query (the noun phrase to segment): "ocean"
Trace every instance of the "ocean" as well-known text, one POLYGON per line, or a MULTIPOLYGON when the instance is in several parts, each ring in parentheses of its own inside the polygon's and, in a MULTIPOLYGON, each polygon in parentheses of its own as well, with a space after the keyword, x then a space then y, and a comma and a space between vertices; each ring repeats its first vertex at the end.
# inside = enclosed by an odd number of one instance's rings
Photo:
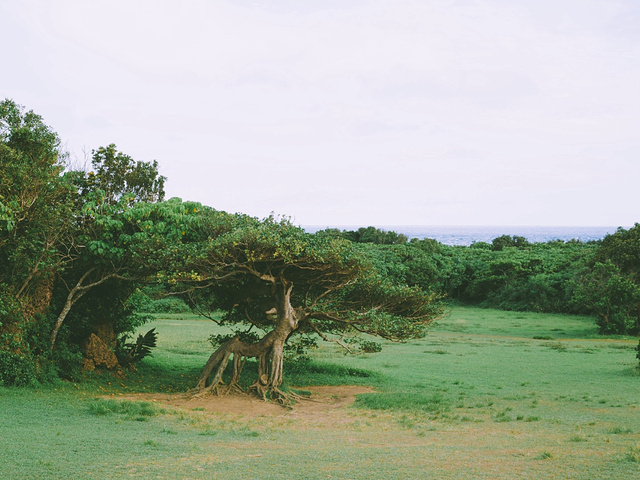
MULTIPOLYGON (((529 242, 546 242, 554 240, 568 241, 575 239, 585 242, 602 239, 607 235, 615 232, 618 227, 608 226, 588 226, 584 227, 576 226, 565 227, 559 226, 429 226, 407 225, 396 225, 394 226, 375 226, 383 230, 401 233, 408 237, 421 239, 428 238, 434 239, 443 244, 450 245, 468 246, 473 243, 482 242, 490 243, 493 239, 504 235, 525 237, 529 242)), ((301 226, 308 232, 312 233, 327 228, 337 228, 341 230, 356 230, 362 226, 319 226, 301 226)))

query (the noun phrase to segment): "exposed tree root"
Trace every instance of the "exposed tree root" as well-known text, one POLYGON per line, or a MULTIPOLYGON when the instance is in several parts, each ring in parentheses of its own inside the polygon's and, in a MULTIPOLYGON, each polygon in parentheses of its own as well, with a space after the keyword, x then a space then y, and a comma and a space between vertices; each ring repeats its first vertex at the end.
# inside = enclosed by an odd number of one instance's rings
POLYGON ((271 400, 283 404, 289 403, 289 394, 281 391, 278 387, 282 384, 283 358, 284 335, 276 329, 254 344, 249 344, 241 341, 236 337, 220 346, 211 356, 202 371, 196 386, 190 393, 198 397, 227 394, 231 391, 242 391, 238 382, 247 357, 258 358, 258 379, 248 389, 264 400, 271 400), (232 366, 231 378, 228 385, 224 384, 223 375, 231 360, 232 366))
POLYGON ((243 367, 247 358, 258 358, 258 377, 256 381, 249 389, 265 400, 271 400, 283 404, 290 403, 290 395, 280 390, 283 376, 283 348, 287 339, 298 327, 299 320, 303 315, 302 311, 297 311, 291 306, 290 299, 293 283, 282 281, 277 288, 273 286, 276 291, 276 307, 277 317, 274 329, 265 335, 262 339, 255 343, 246 343, 240 340, 237 336, 221 345, 209 358, 201 373, 196 386, 192 393, 198 396, 226 393, 233 389, 240 389, 238 384, 243 367), (232 371, 228 387, 224 387, 223 375, 229 363, 232 358, 232 371))

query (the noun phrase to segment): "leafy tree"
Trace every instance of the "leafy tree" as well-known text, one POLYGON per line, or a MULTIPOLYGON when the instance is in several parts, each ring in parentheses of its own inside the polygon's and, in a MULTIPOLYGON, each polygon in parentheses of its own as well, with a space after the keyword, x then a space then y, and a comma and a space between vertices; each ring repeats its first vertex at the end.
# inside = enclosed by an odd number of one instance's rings
MULTIPOLYGON (((611 281, 620 284, 620 288, 631 289, 627 284, 630 280, 636 287, 640 289, 640 224, 636 223, 631 229, 620 228, 613 234, 607 235, 602 241, 595 257, 596 262, 605 263, 611 263, 617 267, 618 271, 612 273, 612 267, 607 267, 612 276, 611 281)), ((627 325, 625 329, 628 333, 636 335, 640 334, 640 297, 635 297, 635 305, 624 304, 620 309, 627 309, 626 315, 635 319, 632 326, 627 325)), ((625 301, 631 301, 631 297, 625 295, 625 301)), ((622 327, 624 322, 617 322, 622 327)))
POLYGON ((622 273, 630 276, 636 284, 640 284, 640 224, 636 223, 632 228, 628 229, 620 228, 613 234, 607 235, 602 241, 596 255, 596 261, 603 262, 609 260, 619 268, 622 273))
MULTIPOLYGON (((135 258, 131 234, 151 228, 145 216, 149 212, 144 208, 134 208, 138 204, 163 200, 165 178, 158 174, 157 162, 134 161, 131 157, 117 151, 113 144, 106 147, 101 147, 93 152, 92 166, 94 170, 90 172, 70 172, 77 189, 77 211, 74 216, 74 241, 69 249, 71 260, 62 278, 66 293, 51 332, 51 349, 55 346, 58 333, 74 305, 88 293, 107 282, 111 284, 111 288, 96 290, 98 296, 112 297, 105 301, 100 301, 94 297, 90 303, 94 305, 102 304, 104 310, 120 309, 127 297, 133 293, 137 286, 131 282, 128 287, 113 288, 113 281, 128 282, 140 280, 150 272, 145 259, 135 258)), ((106 330, 113 330, 114 320, 107 320, 110 314, 104 314, 101 320, 110 326, 106 330)))
POLYGON ((610 261, 603 263, 597 262, 591 271, 584 276, 574 294, 573 302, 585 307, 597 316, 597 323, 602 334, 620 334, 635 333, 637 327, 636 306, 640 298, 640 289, 629 276, 622 273, 619 268, 610 261))
POLYGON ((86 198, 96 192, 101 192, 101 204, 117 205, 126 194, 129 202, 153 202, 162 201, 165 195, 164 188, 166 177, 159 175, 157 161, 148 162, 136 161, 129 156, 117 150, 115 144, 111 144, 106 147, 100 147, 92 152, 92 164, 93 170, 86 174, 81 183, 82 191, 81 198, 86 198))
POLYGON ((73 189, 63 174, 65 155, 61 149, 59 137, 39 116, 9 100, 3 100, 0 106, 0 347, 28 357, 31 349, 24 330, 48 307, 55 275, 62 270, 68 259, 64 246, 69 242, 70 234, 69 220, 73 209, 73 189))
POLYGON ((319 235, 324 235, 343 238, 356 243, 370 243, 382 245, 404 244, 408 241, 407 237, 394 231, 387 231, 371 226, 367 227, 360 227, 358 230, 352 231, 333 229, 328 229, 318 232, 319 235))
POLYGON ((492 249, 495 251, 502 251, 505 247, 509 247, 522 248, 528 246, 529 242, 524 237, 520 236, 513 236, 503 235, 492 240, 492 249))
POLYGON ((396 340, 423 336, 426 326, 440 314, 434 295, 425 293, 417 287, 408 287, 379 274, 362 249, 354 248, 351 242, 325 235, 311 235, 293 226, 286 220, 267 219, 263 221, 244 216, 235 216, 207 209, 202 212, 198 222, 198 234, 192 242, 187 241, 167 252, 170 259, 165 263, 175 266, 166 272, 166 280, 175 284, 175 288, 188 296, 190 302, 200 309, 219 309, 227 312, 222 323, 240 326, 246 330, 223 342, 207 362, 196 386, 198 392, 211 392, 219 388, 225 368, 233 355, 233 370, 231 385, 236 384, 245 357, 258 358, 258 378, 253 387, 259 394, 279 397, 283 373, 283 355, 285 343, 294 335, 316 335, 347 347, 346 336, 356 333, 366 333, 396 340), (253 342, 246 332, 260 332, 253 342))

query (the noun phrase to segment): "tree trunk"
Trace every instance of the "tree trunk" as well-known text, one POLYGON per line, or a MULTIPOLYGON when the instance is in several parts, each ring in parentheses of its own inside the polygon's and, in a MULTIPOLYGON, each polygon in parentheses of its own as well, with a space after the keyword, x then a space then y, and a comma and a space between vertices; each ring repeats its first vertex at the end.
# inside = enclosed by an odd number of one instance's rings
POLYGON ((79 286, 77 284, 70 292, 68 295, 63 308, 57 318, 52 331, 50 341, 51 346, 51 350, 53 350, 55 346, 57 335, 63 323, 72 307, 78 299, 79 300, 86 292, 86 291, 79 290, 79 286))
POLYGON ((285 342, 292 332, 297 329, 301 314, 292 307, 290 300, 293 284, 281 280, 277 285, 276 302, 277 319, 275 328, 256 343, 250 344, 241 341, 236 337, 220 346, 210 357, 202 371, 194 391, 199 395, 216 393, 222 383, 222 376, 229 362, 230 358, 233 354, 233 372, 229 388, 235 387, 245 358, 250 357, 259 359, 258 378, 251 388, 264 398, 268 395, 278 397, 282 396, 279 387, 282 383, 283 375, 283 351, 285 342))
POLYGON ((93 268, 83 274, 74 287, 70 291, 65 302, 65 304, 54 325, 51 335, 51 350, 54 350, 57 336, 62 325, 73 305, 87 292, 94 287, 99 285, 112 278, 116 277, 121 278, 115 273, 107 274, 101 277, 97 281, 88 284, 84 284, 85 280, 97 269, 93 268))

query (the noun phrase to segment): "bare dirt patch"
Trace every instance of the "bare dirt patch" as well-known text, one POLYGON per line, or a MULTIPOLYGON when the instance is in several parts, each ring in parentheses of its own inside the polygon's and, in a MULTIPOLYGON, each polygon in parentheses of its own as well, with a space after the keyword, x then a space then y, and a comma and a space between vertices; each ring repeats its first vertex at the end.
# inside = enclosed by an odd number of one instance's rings
POLYGON ((344 386, 319 386, 305 387, 301 390, 311 392, 311 396, 301 396, 290 406, 284 406, 271 402, 262 400, 252 395, 240 393, 233 393, 200 397, 185 393, 181 394, 147 394, 143 393, 122 397, 128 400, 154 402, 174 408, 188 410, 196 410, 219 414, 231 414, 251 417, 264 416, 285 416, 310 420, 326 420, 327 415, 341 411, 346 407, 354 403, 356 394, 373 392, 373 388, 362 386, 344 386))

